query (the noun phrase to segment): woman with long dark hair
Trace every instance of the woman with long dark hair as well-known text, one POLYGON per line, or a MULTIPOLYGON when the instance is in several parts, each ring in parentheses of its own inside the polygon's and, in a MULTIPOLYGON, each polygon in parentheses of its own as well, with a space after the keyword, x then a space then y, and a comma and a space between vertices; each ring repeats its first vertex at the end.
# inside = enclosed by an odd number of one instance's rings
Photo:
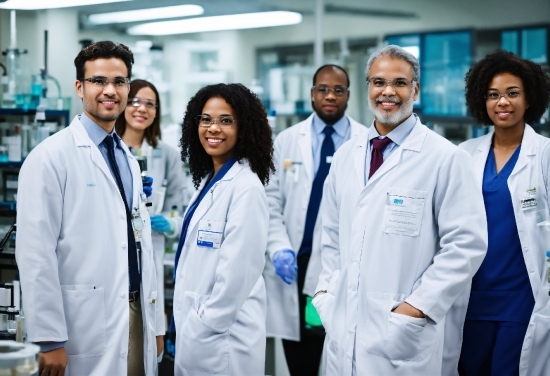
POLYGON ((263 375, 266 337, 266 293, 262 272, 264 267, 269 217, 267 200, 264 189, 273 170, 271 132, 264 108, 256 96, 241 84, 219 84, 208 86, 198 91, 188 104, 182 127, 181 150, 182 160, 188 162, 196 191, 186 212, 175 262, 174 320, 176 335, 175 375, 205 374, 263 375))

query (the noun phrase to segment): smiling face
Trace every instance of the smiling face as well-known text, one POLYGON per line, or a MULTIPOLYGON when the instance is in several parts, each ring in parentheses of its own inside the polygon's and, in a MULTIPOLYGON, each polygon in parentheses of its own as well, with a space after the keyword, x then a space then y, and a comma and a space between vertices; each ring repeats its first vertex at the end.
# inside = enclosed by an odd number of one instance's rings
MULTIPOLYGON (((77 80, 75 84, 78 96, 83 100, 83 110, 86 115, 110 134, 114 126, 115 121, 124 110, 126 106, 129 92, 129 85, 121 87, 116 87, 111 83, 103 87, 99 87, 90 82, 77 80)), ((128 71, 124 62, 120 59, 115 58, 103 59, 99 59, 86 61, 84 65, 84 78, 88 78, 94 76, 102 76, 111 79, 118 77, 128 77, 128 71)))
POLYGON ((334 67, 327 67, 318 73, 316 78, 315 87, 311 89, 312 107, 323 122, 328 125, 332 125, 344 116, 349 98, 348 84, 346 75, 341 70, 334 67), (338 88, 345 89, 344 94, 340 96, 336 95, 333 90, 330 90, 326 93, 319 93, 315 88, 323 87, 332 89, 338 88))
POLYGON ((148 101, 155 103, 157 103, 158 99, 152 89, 148 87, 142 87, 136 94, 134 98, 139 98, 141 102, 140 106, 136 107, 130 104, 126 107, 124 115, 126 122, 126 126, 138 132, 144 132, 154 121, 156 114, 156 107, 147 106, 148 101))
POLYGON ((379 78, 388 81, 399 79, 403 79, 411 84, 401 87, 396 87, 388 84, 382 87, 377 87, 370 82, 368 86, 369 92, 369 106, 375 117, 376 128, 381 135, 385 135, 404 121, 412 114, 414 101, 418 98, 419 88, 419 83, 413 81, 413 68, 407 61, 387 56, 381 56, 373 62, 369 71, 367 79, 379 78))
POLYGON ((509 129, 519 127, 523 129, 525 125, 524 116, 528 103, 527 105, 522 79, 509 73, 502 73, 494 76, 488 87, 486 103, 486 107, 489 118, 492 120, 496 130, 501 129, 509 129), (500 95, 497 99, 491 99, 489 93, 504 94, 509 94, 513 97, 500 95))
POLYGON ((223 98, 213 97, 208 100, 205 104, 202 111, 202 115, 206 115, 212 120, 216 122, 207 127, 198 126, 198 132, 200 141, 207 154, 212 157, 215 172, 234 154, 234 150, 238 139, 238 121, 229 126, 225 125, 220 126, 218 119, 221 116, 230 116, 235 118, 235 114, 232 108, 223 98))

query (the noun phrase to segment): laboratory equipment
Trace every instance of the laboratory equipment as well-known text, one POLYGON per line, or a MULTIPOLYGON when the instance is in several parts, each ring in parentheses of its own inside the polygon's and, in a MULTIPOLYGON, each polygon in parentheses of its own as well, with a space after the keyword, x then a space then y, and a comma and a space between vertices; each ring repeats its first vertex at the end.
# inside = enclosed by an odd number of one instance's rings
POLYGON ((10 47, 1 53, 6 56, 7 64, 7 79, 2 79, 7 81, 6 88, 2 95, 2 107, 12 108, 15 107, 24 107, 26 90, 27 90, 25 83, 26 80, 23 71, 20 60, 22 55, 26 54, 28 50, 21 50, 16 47, 16 14, 13 9, 10 14, 10 47))
POLYGON ((22 153, 21 151, 22 141, 20 133, 20 127, 16 124, 14 127, 14 135, 7 137, 8 141, 8 160, 11 162, 20 162, 22 159, 22 153))
POLYGON ((7 322, 6 329, 0 330, 0 338, 5 339, 16 340, 17 322, 17 316, 19 315, 19 311, 15 305, 14 285, 10 283, 6 283, 0 287, 0 315, 4 315, 7 316, 7 322))
POLYGON ((152 198, 152 205, 153 213, 156 214, 161 214, 162 211, 164 206, 165 197, 168 181, 167 183, 167 179, 164 179, 161 187, 158 188, 153 191, 152 198))
POLYGON ((38 375, 38 354, 40 350, 39 346, 29 343, 19 343, 12 341, 0 341, 0 376, 10 376, 14 375, 21 376, 29 376, 38 375))
MULTIPOLYGON (((147 173, 147 158, 143 156, 141 156, 141 149, 138 149, 138 155, 136 158, 138 162, 141 171, 142 183, 144 187, 145 187, 147 183, 150 187, 150 184, 148 184, 148 180, 147 173)), ((153 215, 152 211, 152 207, 153 205, 150 197, 147 198, 146 206, 148 210, 150 215, 153 215)))

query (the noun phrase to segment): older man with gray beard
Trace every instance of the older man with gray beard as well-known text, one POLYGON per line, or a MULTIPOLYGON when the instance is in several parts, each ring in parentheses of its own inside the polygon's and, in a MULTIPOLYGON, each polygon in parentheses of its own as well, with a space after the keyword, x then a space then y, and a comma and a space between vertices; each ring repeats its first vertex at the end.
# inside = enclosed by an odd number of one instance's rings
POLYGON ((420 69, 417 59, 402 48, 392 45, 375 52, 368 61, 365 73, 369 92, 369 106, 376 118, 368 133, 354 138, 342 146, 334 156, 324 188, 321 209, 322 229, 321 250, 323 268, 313 301, 327 332, 326 375, 435 375, 456 373, 461 340, 460 334, 465 315, 464 294, 484 257, 487 245, 486 220, 481 190, 476 181, 469 155, 423 125, 413 111, 413 102, 418 98, 420 69))

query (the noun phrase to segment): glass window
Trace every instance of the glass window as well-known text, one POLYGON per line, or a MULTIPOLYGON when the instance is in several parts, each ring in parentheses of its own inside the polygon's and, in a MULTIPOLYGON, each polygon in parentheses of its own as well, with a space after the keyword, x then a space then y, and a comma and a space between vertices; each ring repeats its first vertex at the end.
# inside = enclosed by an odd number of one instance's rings
POLYGON ((423 113, 427 115, 440 116, 467 116, 467 111, 464 94, 464 78, 471 65, 472 59, 472 36, 470 31, 425 34, 422 53, 421 66, 422 72, 421 93, 423 97, 423 113))
POLYGON ((532 61, 539 64, 543 64, 548 62, 547 51, 547 28, 538 28, 536 29, 526 29, 522 30, 521 35, 521 57, 532 61))

